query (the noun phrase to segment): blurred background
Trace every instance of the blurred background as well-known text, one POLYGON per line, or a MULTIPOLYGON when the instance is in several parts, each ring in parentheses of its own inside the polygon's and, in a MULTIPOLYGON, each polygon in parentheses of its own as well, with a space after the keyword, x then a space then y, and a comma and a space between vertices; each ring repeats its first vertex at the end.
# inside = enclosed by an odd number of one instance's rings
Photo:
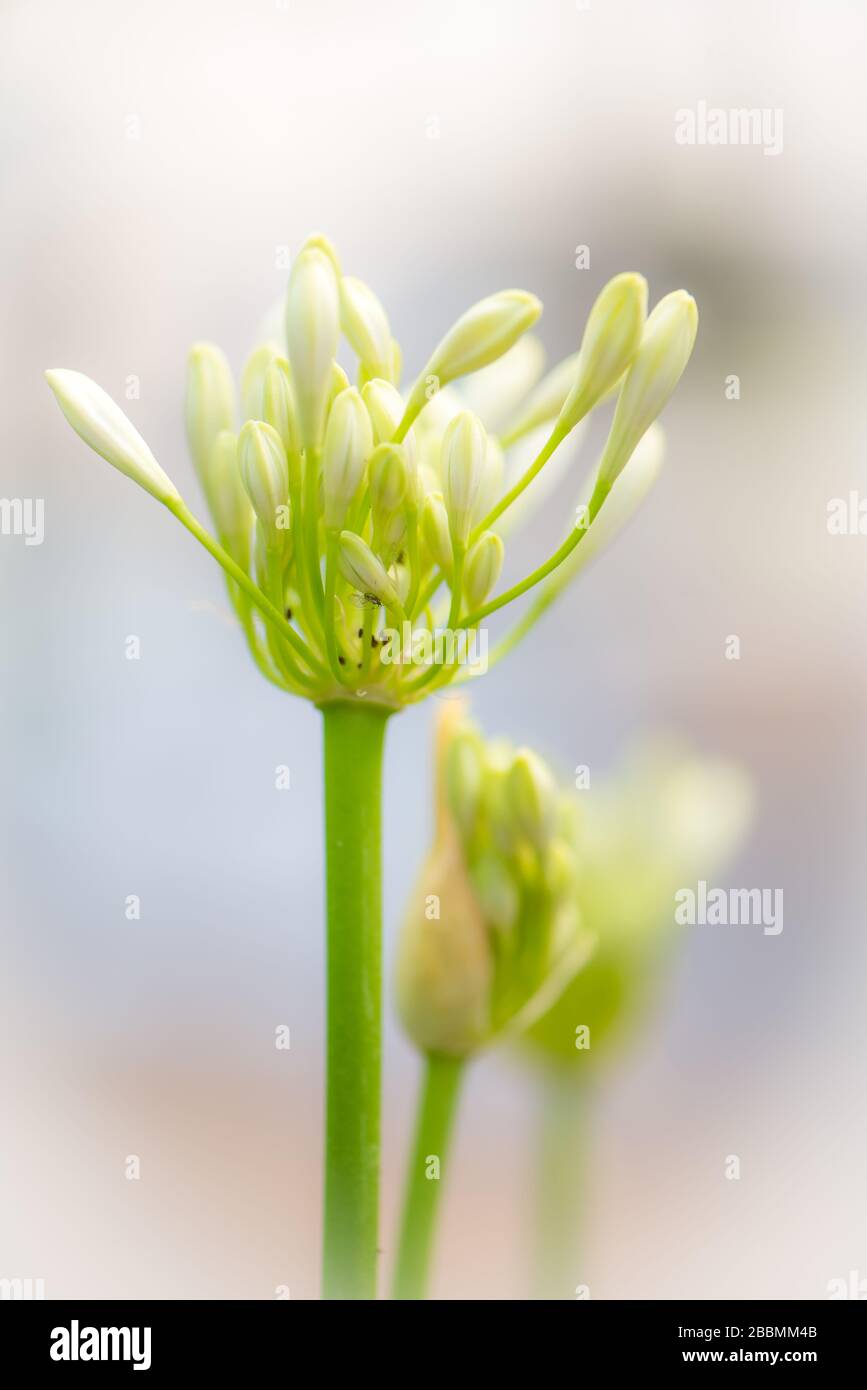
MULTIPOLYGON (((567 772, 582 763, 600 780, 642 733, 663 727, 746 764, 758 788, 757 824, 724 883, 784 889, 785 930, 688 928, 663 1004, 606 1083, 588 1140, 586 1221, 574 1278, 597 1298, 825 1297, 829 1280, 867 1271, 865 1068, 867 762, 866 537, 828 534, 828 501, 867 488, 865 452, 865 9, 859 2, 540 0, 535 4, 322 0, 91 0, 78 6, 5 2, 0 20, 2 80, 2 496, 45 499, 44 544, 0 536, 3 757, 0 1216, 0 1276, 44 1278, 46 1297, 271 1298, 279 1285, 302 1299, 318 1292, 323 1016, 320 716, 261 680, 230 618, 220 572, 159 507, 83 449, 50 399, 42 369, 69 365, 90 374, 123 404, 183 493, 198 499, 182 432, 184 360, 190 342, 215 339, 239 369, 305 235, 322 230, 385 301, 410 374, 464 306, 501 287, 524 286, 546 302, 540 333, 552 361, 575 348, 591 301, 612 272, 643 270, 655 298, 682 284, 698 298, 702 320, 695 357, 665 421, 670 449, 664 476, 638 520, 504 665, 474 687, 474 711, 487 730, 536 745, 567 772), (783 149, 677 144, 675 112, 707 106, 782 110, 783 149), (741 1157, 741 1181, 724 1179, 728 1154, 741 1157), (290 766, 291 789, 275 790, 276 766, 290 766), (290 1026, 291 1050, 274 1048, 277 1026, 290 1026), (126 1179, 127 1155, 139 1156, 141 1179, 126 1179)), ((528 1290, 535 1085, 533 1070, 503 1052, 480 1060, 469 1077, 448 1189, 435 1289, 444 1298, 523 1298, 528 1290)), ((396 926, 429 830, 429 704, 392 722, 386 772, 386 946, 389 977, 396 926)), ((417 1075, 417 1059, 388 1019, 382 1245, 389 1264, 417 1075)), ((516 578, 554 547, 575 491, 568 481, 508 553, 516 578)), ((588 467, 601 438, 594 424, 583 455, 588 467)))

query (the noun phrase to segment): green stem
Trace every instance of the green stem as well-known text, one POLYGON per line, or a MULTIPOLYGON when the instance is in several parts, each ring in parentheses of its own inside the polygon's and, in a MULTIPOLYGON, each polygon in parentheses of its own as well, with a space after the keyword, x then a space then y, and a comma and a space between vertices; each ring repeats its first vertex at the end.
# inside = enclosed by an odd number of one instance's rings
POLYGON ((359 699, 323 705, 324 737, 327 930, 327 1075, 323 1265, 323 1297, 327 1299, 372 1299, 376 1297, 377 1265, 381 1027, 381 774, 385 726, 389 711, 359 699))
POLYGON ((407 1175, 397 1261, 394 1279, 393 1298, 401 1300, 421 1300, 426 1296, 441 1187, 465 1059, 433 1054, 427 1057, 423 1087, 420 1097, 413 1150, 407 1175))
POLYGON ((327 675, 326 670, 282 615, 225 550, 207 531, 181 500, 166 502, 167 508, 218 562, 229 576, 234 579, 253 604, 282 637, 290 644, 311 670, 320 675, 327 675))
POLYGON ((585 1183, 588 1101, 587 1084, 576 1076, 574 1068, 553 1063, 541 1078, 535 1201, 535 1244, 533 1264, 533 1298, 541 1300, 575 1300, 577 1285, 587 1282, 580 1264, 579 1238, 585 1183))

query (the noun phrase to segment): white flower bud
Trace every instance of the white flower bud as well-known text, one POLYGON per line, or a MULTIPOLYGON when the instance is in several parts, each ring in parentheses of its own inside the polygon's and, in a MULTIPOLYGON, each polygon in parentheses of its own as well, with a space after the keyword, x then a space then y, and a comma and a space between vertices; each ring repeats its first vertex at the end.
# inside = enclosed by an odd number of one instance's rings
POLYGON ((238 443, 239 466, 242 480, 262 529, 265 542, 271 550, 282 552, 285 548, 287 529, 285 525, 289 492, 288 466, 284 446, 275 429, 269 425, 258 421, 249 421, 242 428, 238 443))
POLYGON ((306 448, 318 448, 322 436, 326 406, 332 382, 332 363, 336 354, 339 336, 339 294, 332 260, 319 247, 312 246, 301 252, 293 263, 287 295, 287 340, 302 438, 306 448))
POLYGON ((336 397, 329 414, 322 457, 323 499, 325 527, 329 530, 339 530, 344 525, 348 511, 357 493, 364 475, 365 465, 373 443, 372 430, 368 413, 358 389, 350 387, 336 397))
POLYGON ((204 477, 210 457, 210 453, 218 434, 226 430, 234 430, 236 422, 236 396, 234 383, 229 363, 220 349, 210 343, 200 343, 193 346, 188 354, 185 406, 185 419, 188 444, 193 461, 200 478, 204 477))
POLYGON ((390 441, 404 412, 404 405, 401 395, 390 382, 379 378, 368 381, 363 387, 362 396, 369 412, 373 429, 375 444, 390 441))
POLYGON ((512 290, 500 292, 478 302, 458 319, 434 351, 422 376, 435 376, 441 385, 478 370, 499 358, 535 323, 542 311, 541 302, 533 295, 523 291, 512 290))
POLYGON ((403 446, 386 443, 378 446, 371 455, 368 468, 368 477, 372 512, 375 516, 386 516, 396 511, 404 501, 407 491, 407 468, 403 446))
POLYGON ((344 530, 340 535, 339 565, 342 574, 349 584, 358 591, 377 600, 388 608, 400 608, 400 600, 397 588, 380 561, 360 536, 344 530))
POLYGON ((431 492, 425 497, 421 512, 421 529, 424 542, 431 557, 447 578, 451 576, 453 568, 453 552, 448 517, 441 493, 431 492))
POLYGON ((698 313, 694 299, 682 289, 664 297, 653 310, 647 321, 639 349, 627 373, 619 395, 611 428, 600 465, 597 488, 602 498, 614 483, 642 436, 661 412, 674 390, 690 358, 697 333, 698 313))
POLYGON ((237 437, 230 431, 222 431, 217 437, 211 452, 207 487, 209 504, 219 536, 235 559, 245 568, 249 557, 250 536, 253 519, 253 510, 242 482, 238 459, 237 437))
POLYGON ((464 595, 471 610, 480 606, 497 583, 502 570, 504 558, 504 545, 500 536, 493 532, 485 531, 479 538, 468 554, 465 565, 463 581, 464 595))
POLYGON ((594 303, 587 320, 578 359, 577 377, 563 405, 558 421, 558 429, 564 436, 594 407, 621 377, 639 349, 646 318, 647 284, 640 274, 624 273, 616 276, 605 285, 594 303))
POLYGON ((413 388, 408 407, 411 419, 421 410, 430 395, 430 383, 434 381, 437 390, 453 380, 483 368, 504 354, 537 321, 542 309, 541 302, 534 296, 523 291, 511 290, 498 293, 479 302, 461 316, 438 345, 413 388))
POLYGON ((446 431, 442 443, 442 464, 443 494, 454 545, 465 545, 471 529, 474 512, 485 471, 487 451, 487 438, 480 422, 471 412, 463 411, 453 420, 446 431))
POLYGON ((255 348, 246 361, 241 378, 241 408, 242 420, 262 420, 264 416, 264 393, 266 376, 271 363, 280 356, 280 346, 275 343, 264 343, 255 348))
POLYGON ((298 456, 303 448, 300 435, 291 379, 291 371, 288 361, 279 355, 269 363, 264 382, 262 416, 279 434, 288 455, 298 456))
POLYGON ((98 454, 160 501, 168 504, 180 500, 180 494, 155 459, 149 448, 123 412, 102 388, 84 374, 68 369, 50 369, 45 375, 63 413, 75 432, 98 454))
POLYGON ((387 317, 379 299, 365 283, 353 277, 344 276, 340 282, 340 307, 341 325, 345 336, 365 369, 377 376, 389 376, 391 369, 391 350, 392 340, 387 317))
POLYGON ((496 438, 488 435, 486 461, 472 520, 473 527, 481 523, 499 499, 502 492, 505 473, 505 459, 502 448, 496 438))

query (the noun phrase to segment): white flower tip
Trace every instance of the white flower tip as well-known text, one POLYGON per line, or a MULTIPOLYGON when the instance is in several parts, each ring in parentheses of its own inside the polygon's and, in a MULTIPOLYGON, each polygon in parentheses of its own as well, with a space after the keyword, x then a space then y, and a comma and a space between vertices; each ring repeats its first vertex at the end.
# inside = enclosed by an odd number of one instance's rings
POLYGON ((84 374, 70 369, 47 369, 45 377, 66 419, 78 435, 100 456, 163 503, 181 500, 180 494, 155 459, 146 443, 121 409, 99 385, 84 374))

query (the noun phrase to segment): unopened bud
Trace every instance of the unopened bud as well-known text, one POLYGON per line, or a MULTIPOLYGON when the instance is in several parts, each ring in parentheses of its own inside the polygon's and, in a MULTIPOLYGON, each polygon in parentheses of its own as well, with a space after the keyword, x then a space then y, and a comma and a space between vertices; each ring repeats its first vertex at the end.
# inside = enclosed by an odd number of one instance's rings
POLYGON ((555 828, 557 805, 557 793, 556 784, 549 770, 539 757, 529 750, 521 750, 515 756, 507 777, 507 792, 509 803, 517 825, 524 836, 535 846, 541 850, 547 844, 555 828))
POLYGON ((389 376, 391 369, 391 348, 392 340, 387 317, 379 299, 365 283, 353 277, 344 276, 340 282, 340 307, 341 325, 345 336, 366 370, 378 376, 389 376))
POLYGON ((336 354, 339 336, 339 297, 333 261, 317 246, 310 246, 299 254, 292 267, 287 296, 287 330, 288 356, 291 364, 302 439, 306 448, 318 448, 322 436, 325 412, 332 380, 332 364, 336 354))
POLYGON ((147 445, 123 412, 100 386, 82 373, 66 369, 51 369, 44 373, 63 413, 75 432, 98 454, 160 501, 166 503, 181 500, 178 491, 155 459, 147 445))
POLYGON ((485 432, 479 420, 471 412, 463 411, 448 426, 442 441, 442 462, 443 494, 454 545, 465 545, 471 529, 473 516, 485 470, 487 443, 485 432))
POLYGON ((644 277, 635 273, 624 273, 616 276, 605 285, 594 303, 587 320, 578 359, 577 376, 560 412, 557 429, 564 437, 594 407, 620 378, 638 351, 646 319, 647 285, 644 277))
POLYGON ((627 373, 619 395, 611 428, 600 465, 597 486, 599 505, 615 481, 641 438, 661 412, 674 390, 690 358, 697 333, 698 313, 694 299, 682 289, 664 297, 653 310, 647 321, 639 349, 627 373))
POLYGON ((339 564, 341 572, 349 584, 359 592, 374 599, 389 608, 400 609, 400 597, 394 581, 390 578, 381 562, 362 538, 352 532, 344 531, 340 534, 339 564))
POLYGON ((200 343, 193 346, 188 355, 185 406, 185 422, 189 449, 200 478, 204 476, 214 443, 220 432, 234 429, 236 425, 236 396, 234 383, 229 363, 220 349, 210 343, 200 343))
POLYGON ((269 549, 282 552, 285 546, 287 532, 285 522, 289 491, 288 463, 282 441, 274 428, 263 422, 249 421, 242 428, 238 443, 239 466, 242 480, 262 529, 265 542, 269 549))
POLYGON ((343 527, 349 509, 356 495, 364 475, 366 461, 372 447, 372 431, 369 416, 361 396, 357 389, 350 387, 336 397, 329 414, 322 457, 323 498, 325 527, 329 530, 338 530, 343 527))
POLYGON ((501 574, 504 560, 504 545, 500 536, 493 532, 488 531, 483 533, 468 554, 465 565, 463 583, 465 597, 470 608, 474 609, 482 604, 496 584, 501 574))

